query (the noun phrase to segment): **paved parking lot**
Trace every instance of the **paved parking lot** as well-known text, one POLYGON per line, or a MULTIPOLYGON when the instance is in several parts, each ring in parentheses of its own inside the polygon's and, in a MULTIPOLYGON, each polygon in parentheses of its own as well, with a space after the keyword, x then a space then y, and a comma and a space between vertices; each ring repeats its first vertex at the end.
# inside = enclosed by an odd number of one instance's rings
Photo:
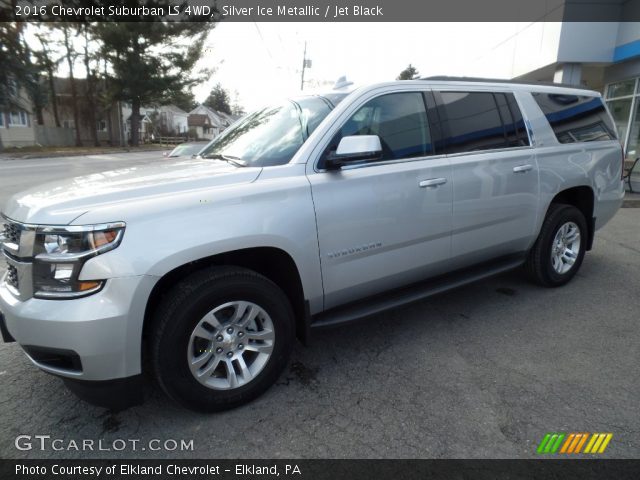
MULTIPOLYGON (((0 344, 0 458, 46 458, 85 457, 166 458, 167 452, 140 450, 152 439, 193 440, 193 451, 172 451, 170 456, 201 458, 295 458, 436 458, 535 457, 535 449, 546 432, 613 432, 606 457, 637 458, 640 453, 640 385, 637 374, 640 357, 640 209, 622 209, 606 228, 598 233, 594 250, 588 254, 576 279, 564 288, 549 290, 530 285, 518 272, 506 274, 354 324, 316 333, 310 347, 296 347, 289 369, 268 393, 250 405, 228 412, 207 416, 190 412, 175 406, 153 387, 146 404, 116 413, 87 405, 66 391, 61 381, 34 368, 15 344, 0 344), (103 439, 102 448, 109 448, 115 439, 140 439, 139 450, 85 452, 41 450, 35 441, 32 450, 20 451, 13 444, 17 435, 47 435, 70 443, 103 439)), ((0 160, 0 203, 14 192, 44 180, 120 166, 160 161, 156 152, 104 156, 13 161, 0 160)))

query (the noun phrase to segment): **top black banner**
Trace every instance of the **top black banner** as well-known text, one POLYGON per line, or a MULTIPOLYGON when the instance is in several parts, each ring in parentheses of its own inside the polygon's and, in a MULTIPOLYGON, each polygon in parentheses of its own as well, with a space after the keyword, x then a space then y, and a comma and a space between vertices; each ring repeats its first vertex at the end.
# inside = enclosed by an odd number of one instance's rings
POLYGON ((471 22, 510 21, 530 22, 539 21, 596 22, 640 21, 640 0, 137 0, 1 0, 0 21, 28 21, 32 22, 53 21, 82 22, 121 21, 138 22, 171 21, 280 22, 432 22, 465 21, 471 22))

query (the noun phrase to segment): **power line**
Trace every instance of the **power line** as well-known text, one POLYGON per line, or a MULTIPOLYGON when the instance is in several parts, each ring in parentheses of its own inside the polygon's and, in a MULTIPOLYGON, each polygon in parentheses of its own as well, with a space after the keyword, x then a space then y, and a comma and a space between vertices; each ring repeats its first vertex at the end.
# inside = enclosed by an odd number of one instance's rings
POLYGON ((265 41, 257 22, 253 22, 256 29, 269 56, 275 65, 275 61, 271 52, 266 42, 265 41))

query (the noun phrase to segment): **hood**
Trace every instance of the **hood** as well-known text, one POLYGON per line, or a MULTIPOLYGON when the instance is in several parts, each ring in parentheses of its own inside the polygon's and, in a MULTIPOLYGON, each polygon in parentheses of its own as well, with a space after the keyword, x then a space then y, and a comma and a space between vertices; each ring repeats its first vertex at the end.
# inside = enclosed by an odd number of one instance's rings
POLYGON ((45 184, 19 193, 10 198, 3 212, 6 216, 21 222, 39 224, 65 225, 92 209, 116 203, 125 203, 129 205, 137 200, 147 200, 155 196, 165 196, 229 185, 253 182, 263 169, 256 167, 238 167, 221 161, 206 159, 183 159, 170 161, 164 160, 154 164, 112 170, 45 184))

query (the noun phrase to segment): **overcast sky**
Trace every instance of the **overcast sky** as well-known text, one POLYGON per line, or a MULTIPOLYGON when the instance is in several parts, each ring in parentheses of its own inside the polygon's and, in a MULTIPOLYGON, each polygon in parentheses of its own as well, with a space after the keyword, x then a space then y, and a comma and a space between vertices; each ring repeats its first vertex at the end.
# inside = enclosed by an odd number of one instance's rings
MULTIPOLYGON (((305 91, 321 85, 331 85, 340 76, 345 75, 357 84, 393 80, 411 62, 423 76, 442 75, 485 76, 510 79, 512 62, 510 58, 499 58, 487 63, 486 58, 491 51, 520 31, 531 27, 530 23, 279 23, 251 23, 221 22, 210 33, 200 66, 215 67, 216 71, 209 81, 195 88, 193 92, 199 102, 204 101, 213 85, 219 82, 230 92, 232 101, 236 100, 249 111, 272 99, 300 93, 300 77, 305 40, 307 44, 307 58, 312 60, 312 67, 305 72, 305 91)), ((79 60, 73 72, 79 77, 84 76, 84 68, 79 60)), ((63 62, 57 75, 68 76, 68 70, 63 62)), ((76 38, 77 48, 81 48, 81 38, 76 38)))
POLYGON ((205 99, 212 85, 218 81, 233 94, 237 90, 239 102, 248 109, 255 108, 271 95, 283 96, 300 91, 300 76, 305 40, 307 43, 307 58, 312 59, 312 67, 305 72, 306 88, 336 80, 339 76, 344 75, 357 83, 363 83, 392 80, 411 62, 422 75, 452 75, 510 77, 511 59, 494 60, 491 64, 481 61, 492 49, 529 25, 517 23, 229 23, 221 22, 210 35, 207 50, 202 61, 210 66, 216 66, 217 70, 210 82, 193 90, 199 102, 205 99))

